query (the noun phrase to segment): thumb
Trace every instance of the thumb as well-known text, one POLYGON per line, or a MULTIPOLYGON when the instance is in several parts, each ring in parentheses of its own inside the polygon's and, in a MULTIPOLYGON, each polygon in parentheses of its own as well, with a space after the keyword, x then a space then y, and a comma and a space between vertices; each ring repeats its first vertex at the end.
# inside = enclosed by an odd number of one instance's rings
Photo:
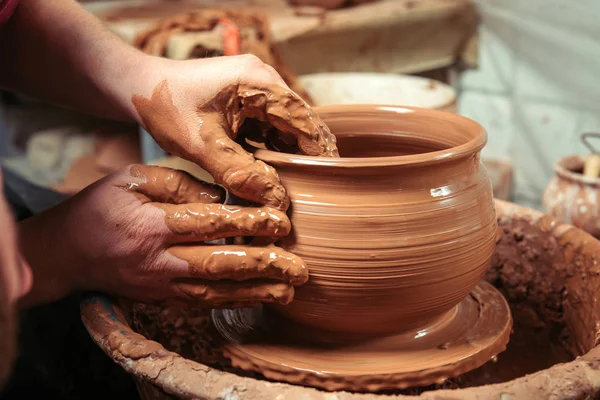
POLYGON ((281 183, 278 175, 274 168, 256 159, 249 153, 244 150, 241 145, 233 141, 224 129, 225 125, 222 120, 222 116, 217 113, 206 114, 200 133, 203 140, 203 145, 199 154, 191 154, 195 161, 211 174, 217 183, 223 186, 233 194, 254 203, 268 206, 285 211, 289 206, 289 199, 285 190, 281 183))

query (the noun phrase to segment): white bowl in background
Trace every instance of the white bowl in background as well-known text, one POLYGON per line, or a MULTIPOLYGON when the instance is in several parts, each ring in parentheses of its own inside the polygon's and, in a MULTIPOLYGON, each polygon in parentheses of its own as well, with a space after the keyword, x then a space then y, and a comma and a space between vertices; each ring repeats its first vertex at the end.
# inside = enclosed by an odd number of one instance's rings
POLYGON ((346 104, 375 104, 398 105, 436 109, 452 112, 456 112, 456 92, 451 86, 435 80, 416 76, 378 73, 320 73, 300 76, 300 80, 312 98, 315 106, 346 104))

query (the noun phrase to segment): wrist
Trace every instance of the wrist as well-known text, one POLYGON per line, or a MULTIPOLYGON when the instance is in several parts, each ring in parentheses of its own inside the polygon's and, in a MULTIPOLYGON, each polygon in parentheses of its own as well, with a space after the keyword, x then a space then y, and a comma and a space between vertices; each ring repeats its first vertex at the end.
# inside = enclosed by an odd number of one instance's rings
POLYGON ((170 61, 162 58, 149 55, 135 49, 129 49, 132 50, 121 64, 121 71, 116 73, 116 78, 112 78, 113 83, 109 85, 114 91, 113 95, 128 120, 139 124, 143 126, 143 122, 134 106, 132 99, 134 95, 142 95, 146 97, 150 97, 155 87, 166 73, 170 61))

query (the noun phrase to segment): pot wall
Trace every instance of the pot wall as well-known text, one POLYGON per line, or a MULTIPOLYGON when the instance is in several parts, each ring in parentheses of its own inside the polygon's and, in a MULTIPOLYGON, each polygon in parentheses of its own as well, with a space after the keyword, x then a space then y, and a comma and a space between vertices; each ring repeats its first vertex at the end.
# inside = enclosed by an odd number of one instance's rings
POLYGON ((346 334, 384 334, 422 328, 449 311, 469 293, 482 276, 493 252, 496 230, 491 183, 480 161, 479 147, 475 145, 459 157, 434 156, 434 151, 452 153, 451 147, 465 144, 471 139, 485 134, 480 126, 467 124, 464 118, 440 112, 415 109, 413 113, 399 114, 392 110, 372 107, 369 114, 343 106, 338 109, 319 109, 319 114, 337 136, 342 157, 341 164, 334 160, 325 165, 272 160, 262 152, 256 152, 256 157, 274 165, 291 198, 292 236, 281 240, 281 246, 302 257, 310 271, 309 283, 297 288, 294 300, 289 306, 274 306, 283 315, 306 326, 346 334), (363 158, 353 163, 351 157, 375 156, 384 158, 371 159, 363 158), (439 124, 437 119, 450 121, 447 125, 439 124), (350 164, 342 166, 344 160, 350 160, 350 164), (398 154, 402 157, 384 157, 398 154))

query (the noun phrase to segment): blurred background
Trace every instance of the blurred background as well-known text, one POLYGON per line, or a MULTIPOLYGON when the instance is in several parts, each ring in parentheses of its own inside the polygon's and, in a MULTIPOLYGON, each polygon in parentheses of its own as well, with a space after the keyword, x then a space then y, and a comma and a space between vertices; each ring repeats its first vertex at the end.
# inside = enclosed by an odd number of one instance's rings
MULTIPOLYGON (((488 133, 488 143, 483 152, 483 160, 491 176, 496 197, 552 213, 600 237, 600 156, 590 158, 595 149, 586 147, 580 135, 600 131, 600 0, 186 0, 116 0, 81 2, 122 39, 145 52, 174 59, 202 58, 232 54, 225 44, 232 34, 239 37, 240 53, 252 53, 278 70, 292 88, 313 105, 360 103, 394 104, 433 108, 468 116, 483 125, 488 133), (579 175, 568 183, 557 180, 553 165, 566 156, 581 155, 567 167, 579 175), (587 159, 596 163, 583 180, 587 159), (556 181, 552 190, 544 192, 550 181, 556 181)), ((128 164, 141 162, 183 169, 202 179, 211 179, 196 166, 164 153, 142 129, 135 125, 110 122, 39 102, 35 99, 0 91, 0 161, 4 168, 38 186, 70 196, 104 176, 128 164)), ((21 328, 21 359, 16 367, 20 377, 3 399, 37 398, 22 394, 42 390, 46 399, 74 399, 137 398, 131 379, 102 354, 90 340, 79 319, 79 301, 76 297, 57 305, 31 311, 21 328), (39 389, 31 385, 37 379, 39 389)))
MULTIPOLYGON (((196 13, 195 18, 214 18, 213 9, 229 9, 228 18, 241 36, 241 51, 254 53, 273 66, 313 105, 340 103, 384 103, 436 108, 459 113, 480 122, 488 130, 489 142, 483 151, 484 161, 493 179, 496 196, 541 210, 543 190, 554 175, 553 164, 564 156, 590 153, 579 138, 582 133, 600 131, 600 80, 597 76, 600 66, 600 2, 591 0, 347 0, 188 0, 114 0, 81 2, 122 38, 145 51, 176 59, 207 57, 227 54, 223 45, 225 30, 218 24, 210 30, 200 30, 184 23, 174 30, 158 28, 164 19, 179 15, 196 13), (256 15, 251 23, 242 15, 256 15)), ((203 177, 203 171, 163 153, 138 126, 111 123, 8 93, 0 93, 0 155, 3 165, 34 183, 67 194, 72 194, 101 177, 133 161, 175 166, 203 177)))

